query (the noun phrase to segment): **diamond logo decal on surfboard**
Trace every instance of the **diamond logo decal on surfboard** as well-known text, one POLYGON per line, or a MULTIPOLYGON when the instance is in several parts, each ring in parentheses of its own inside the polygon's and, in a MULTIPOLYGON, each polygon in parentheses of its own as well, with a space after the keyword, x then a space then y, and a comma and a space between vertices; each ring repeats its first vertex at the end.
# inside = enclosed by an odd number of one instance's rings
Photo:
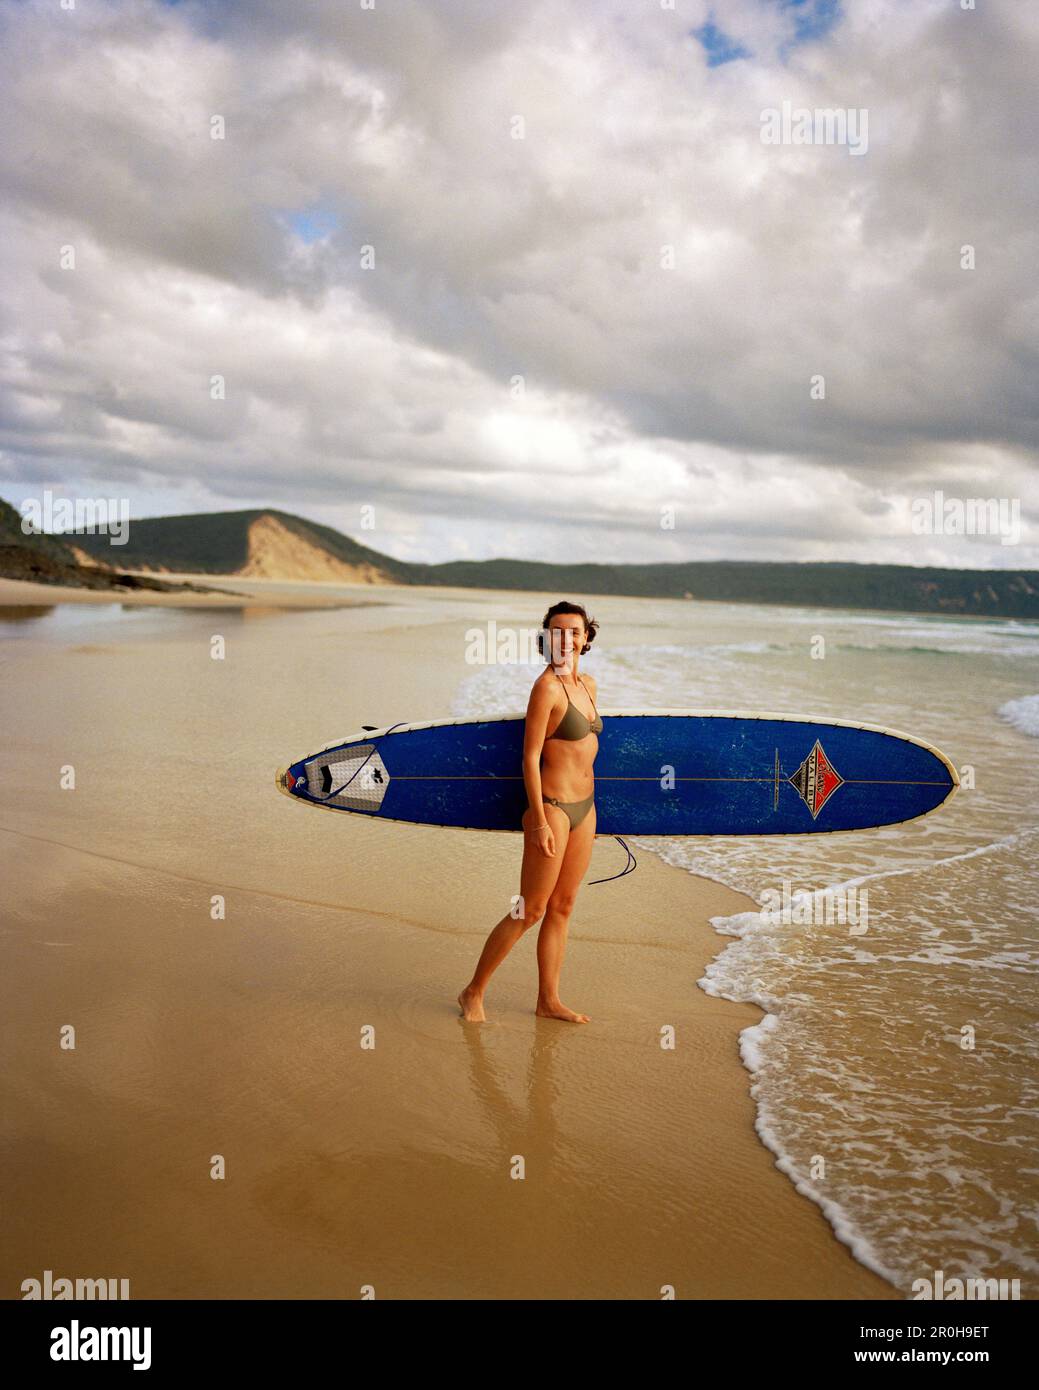
POLYGON ((814 820, 835 790, 843 784, 843 780, 830 762, 817 738, 811 751, 794 774, 787 779, 795 788, 806 804, 814 820))

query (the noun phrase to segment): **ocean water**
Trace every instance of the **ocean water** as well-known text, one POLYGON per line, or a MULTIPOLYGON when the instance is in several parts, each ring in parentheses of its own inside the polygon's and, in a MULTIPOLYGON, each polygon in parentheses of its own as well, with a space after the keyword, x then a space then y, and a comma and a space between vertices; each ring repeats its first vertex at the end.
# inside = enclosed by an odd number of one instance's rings
MULTIPOLYGON (((819 911, 782 915, 764 910, 713 920, 721 950, 696 985, 707 993, 760 1005, 766 1017, 740 1035, 741 1057, 751 1075, 758 1133, 797 1189, 816 1202, 855 1256, 913 1298, 916 1279, 1019 1279, 1022 1299, 1039 1294, 1039 980, 1039 624, 789 608, 609 599, 592 610, 605 618, 596 647, 581 663, 599 681, 600 709, 640 707, 749 710, 847 719, 891 727, 937 745, 957 767, 965 784, 939 812, 902 826, 831 836, 630 840, 633 849, 736 888, 760 902, 769 891, 794 895, 854 889, 858 924, 819 911)), ((537 667, 497 665, 478 669, 460 684, 454 716, 522 710, 537 667)))

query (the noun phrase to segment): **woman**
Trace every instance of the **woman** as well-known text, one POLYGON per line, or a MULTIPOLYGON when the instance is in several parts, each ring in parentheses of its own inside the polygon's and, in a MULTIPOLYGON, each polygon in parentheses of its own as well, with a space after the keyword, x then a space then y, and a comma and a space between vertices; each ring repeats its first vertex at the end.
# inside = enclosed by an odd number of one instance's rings
POLYGON ((546 631, 550 643, 549 665, 534 683, 526 712, 522 771, 529 805, 522 818, 525 839, 519 904, 494 927, 485 944, 472 980, 457 998, 466 1021, 486 1021, 483 999, 490 977, 521 935, 544 917, 537 943, 539 987, 536 1015, 582 1023, 590 1018, 563 1005, 558 992, 569 922, 579 886, 590 861, 596 826, 593 767, 603 723, 597 712, 597 682, 579 674, 579 656, 589 651, 598 626, 580 605, 562 601, 548 609, 538 637, 538 649, 544 655, 546 631))

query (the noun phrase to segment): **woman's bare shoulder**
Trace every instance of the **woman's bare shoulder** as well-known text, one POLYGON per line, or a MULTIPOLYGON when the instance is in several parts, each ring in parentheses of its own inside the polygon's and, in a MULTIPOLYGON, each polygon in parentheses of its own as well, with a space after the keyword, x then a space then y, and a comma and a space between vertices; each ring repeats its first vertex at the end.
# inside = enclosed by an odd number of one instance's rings
POLYGON ((556 683, 550 669, 546 668, 533 682, 529 696, 530 702, 539 701, 546 701, 554 704, 556 693, 555 687, 556 683))
POLYGON ((534 680, 529 694, 526 715, 528 726, 533 723, 534 727, 545 727, 558 701, 558 694, 552 685, 550 672, 545 672, 534 680))

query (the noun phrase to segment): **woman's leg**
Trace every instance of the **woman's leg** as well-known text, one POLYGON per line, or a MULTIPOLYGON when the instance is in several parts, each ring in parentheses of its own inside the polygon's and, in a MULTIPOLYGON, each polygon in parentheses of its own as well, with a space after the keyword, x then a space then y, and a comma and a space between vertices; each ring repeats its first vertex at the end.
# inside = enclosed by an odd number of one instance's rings
POLYGON ((542 854, 531 832, 535 814, 528 808, 523 815, 524 849, 521 872, 520 901, 514 910, 501 919, 492 930, 486 941, 471 982, 457 997, 464 1017, 467 1021, 485 1021, 483 997, 491 976, 524 932, 537 923, 545 913, 547 904, 565 860, 570 832, 569 821, 565 813, 555 806, 546 805, 546 816, 552 828, 556 852, 552 858, 542 854))
POLYGON ((569 922, 580 884, 589 864, 594 843, 596 820, 596 809, 593 801, 591 809, 570 833, 568 845, 556 883, 549 899, 537 942, 537 955, 539 971, 539 991, 536 1011, 539 1016, 556 1018, 574 1022, 590 1022, 589 1016, 575 1011, 562 1004, 559 995, 559 982, 565 951, 569 922))

